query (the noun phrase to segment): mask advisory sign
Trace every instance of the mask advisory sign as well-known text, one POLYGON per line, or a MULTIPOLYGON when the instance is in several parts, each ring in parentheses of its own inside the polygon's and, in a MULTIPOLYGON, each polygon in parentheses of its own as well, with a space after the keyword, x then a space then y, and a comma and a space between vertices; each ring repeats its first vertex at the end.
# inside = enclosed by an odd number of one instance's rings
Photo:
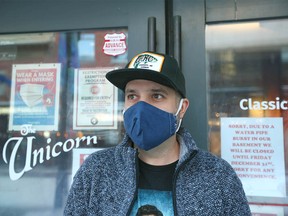
POLYGON ((10 112, 9 130, 22 131, 28 132, 26 128, 33 128, 33 130, 58 130, 59 101, 60 87, 60 81, 61 65, 57 63, 51 64, 13 64, 11 94, 11 102, 12 112, 10 112))
POLYGON ((283 127, 283 118, 236 118, 230 117, 228 118, 221 118, 221 157, 229 162, 235 170, 242 182, 245 192, 247 196, 286 197, 285 173, 284 150, 283 127))

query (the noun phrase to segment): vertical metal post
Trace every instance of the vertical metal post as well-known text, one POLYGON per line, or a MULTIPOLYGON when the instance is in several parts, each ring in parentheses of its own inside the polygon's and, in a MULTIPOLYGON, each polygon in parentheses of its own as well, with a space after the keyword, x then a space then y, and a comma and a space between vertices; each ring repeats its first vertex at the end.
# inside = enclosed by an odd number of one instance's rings
POLYGON ((173 19, 174 38, 174 57, 178 62, 180 68, 181 70, 181 66, 182 62, 181 63, 182 58, 181 53, 182 53, 182 49, 181 44, 182 44, 181 35, 181 16, 174 16, 173 19))
POLYGON ((148 51, 154 51, 155 53, 156 49, 156 18, 154 17, 149 17, 148 20, 148 51))

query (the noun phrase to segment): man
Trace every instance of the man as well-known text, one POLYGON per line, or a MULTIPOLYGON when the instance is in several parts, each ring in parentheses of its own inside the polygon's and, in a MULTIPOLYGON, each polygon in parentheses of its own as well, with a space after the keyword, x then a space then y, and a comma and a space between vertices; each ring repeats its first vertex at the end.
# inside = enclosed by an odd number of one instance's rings
POLYGON ((174 215, 185 216, 195 215, 244 216, 251 215, 241 183, 231 166, 225 161, 209 153, 197 148, 190 134, 186 129, 181 127, 181 122, 189 105, 189 101, 186 97, 185 82, 184 76, 180 71, 176 60, 170 56, 151 52, 144 52, 134 57, 125 68, 109 72, 106 76, 109 81, 125 92, 124 123, 126 134, 121 144, 115 147, 100 151, 91 155, 84 163, 76 174, 72 187, 69 194, 65 211, 65 215, 105 215, 109 216, 116 215, 136 215, 138 209, 144 205, 152 205, 156 207, 166 216, 174 215))

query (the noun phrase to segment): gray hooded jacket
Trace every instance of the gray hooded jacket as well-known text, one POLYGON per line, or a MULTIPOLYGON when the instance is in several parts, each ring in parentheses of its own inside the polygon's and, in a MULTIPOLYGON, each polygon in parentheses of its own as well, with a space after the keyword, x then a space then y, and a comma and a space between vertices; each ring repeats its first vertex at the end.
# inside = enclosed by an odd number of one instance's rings
MULTIPOLYGON (((180 144, 180 157, 175 171, 173 183, 173 195, 174 215, 181 216, 190 216, 194 215, 205 216, 247 216, 251 215, 248 203, 240 181, 233 169, 226 161, 207 152, 197 148, 191 136, 185 129, 181 128, 177 135, 178 140, 180 144)), ((129 215, 130 212, 137 195, 138 169, 137 151, 131 147, 131 141, 126 135, 122 143, 118 146, 99 151, 92 154, 87 158, 76 174, 67 199, 67 203, 64 211, 64 215, 115 216, 129 215)))

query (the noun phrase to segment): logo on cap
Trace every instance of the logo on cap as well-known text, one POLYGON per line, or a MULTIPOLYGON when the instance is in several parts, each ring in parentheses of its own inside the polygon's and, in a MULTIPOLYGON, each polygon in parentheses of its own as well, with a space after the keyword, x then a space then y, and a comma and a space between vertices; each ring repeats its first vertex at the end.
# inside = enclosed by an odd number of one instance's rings
POLYGON ((161 72, 162 66, 164 61, 164 57, 160 55, 147 53, 143 53, 139 55, 134 57, 130 63, 128 67, 129 68, 142 69, 146 69, 153 70, 159 72, 161 72))

